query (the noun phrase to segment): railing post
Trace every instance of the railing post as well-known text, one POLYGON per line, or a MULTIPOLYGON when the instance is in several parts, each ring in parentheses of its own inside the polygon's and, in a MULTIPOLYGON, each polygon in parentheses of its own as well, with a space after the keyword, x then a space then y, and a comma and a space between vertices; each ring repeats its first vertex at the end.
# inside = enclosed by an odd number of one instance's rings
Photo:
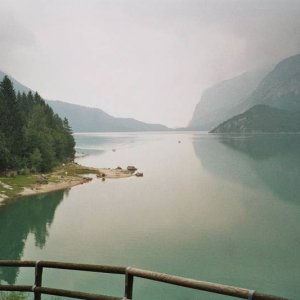
POLYGON ((35 290, 36 287, 41 287, 42 283, 42 279, 43 267, 38 265, 40 261, 37 261, 35 267, 35 285, 33 287, 34 296, 34 300, 41 300, 41 293, 36 291, 35 290))
POLYGON ((128 299, 132 299, 133 289, 133 280, 134 276, 130 274, 129 275, 129 271, 130 267, 126 268, 125 277, 125 298, 128 299))

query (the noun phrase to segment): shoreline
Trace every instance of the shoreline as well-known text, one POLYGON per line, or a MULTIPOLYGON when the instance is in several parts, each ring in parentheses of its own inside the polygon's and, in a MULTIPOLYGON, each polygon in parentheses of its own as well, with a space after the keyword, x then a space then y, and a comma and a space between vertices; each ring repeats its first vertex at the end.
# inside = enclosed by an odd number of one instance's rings
POLYGON ((107 179, 120 179, 135 176, 135 172, 130 171, 119 167, 114 169, 108 168, 99 168, 83 166, 76 163, 69 163, 67 164, 63 164, 52 172, 47 174, 19 175, 13 178, 5 177, 0 177, 0 206, 11 199, 28 196, 51 193, 62 190, 66 190, 78 185, 90 182, 93 178, 87 176, 92 173, 97 176, 98 179, 104 181, 107 179), (20 178, 22 179, 21 183, 16 184, 20 178))
POLYGON ((23 191, 22 191, 17 195, 20 197, 29 196, 34 195, 45 194, 62 190, 66 190, 71 188, 77 185, 86 183, 92 180, 91 178, 82 177, 82 179, 72 179, 68 181, 64 181, 59 183, 52 183, 37 185, 33 187, 24 187, 23 191))

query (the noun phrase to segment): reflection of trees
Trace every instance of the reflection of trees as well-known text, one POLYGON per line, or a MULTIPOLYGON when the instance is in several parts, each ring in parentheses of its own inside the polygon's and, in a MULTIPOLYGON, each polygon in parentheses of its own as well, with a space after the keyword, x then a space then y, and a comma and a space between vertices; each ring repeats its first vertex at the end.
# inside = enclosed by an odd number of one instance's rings
POLYGON ((282 135, 253 135, 245 136, 231 135, 213 136, 208 139, 195 139, 193 143, 195 152, 206 169, 224 178, 242 183, 255 188, 255 177, 259 178, 259 180, 267 186, 282 200, 300 204, 297 197, 300 193, 300 135, 282 135))
MULTIPOLYGON (((36 197, 30 197, 11 202, 0 208, 0 259, 13 260, 20 260, 22 257, 25 244, 28 234, 30 233, 34 234, 36 246, 43 248, 45 244, 48 233, 48 227, 53 222, 55 211, 60 202, 62 201, 64 192, 61 191, 53 194, 36 197)), ((11 284, 15 282, 18 272, 18 268, 0 268, 0 280, 4 280, 11 284)))

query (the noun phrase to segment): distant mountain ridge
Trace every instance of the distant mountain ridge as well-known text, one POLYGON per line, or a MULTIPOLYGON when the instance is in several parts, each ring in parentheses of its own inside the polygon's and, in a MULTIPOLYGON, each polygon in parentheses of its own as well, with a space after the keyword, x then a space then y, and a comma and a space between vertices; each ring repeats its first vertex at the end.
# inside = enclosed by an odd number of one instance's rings
POLYGON ((281 109, 292 111, 300 111, 300 54, 285 59, 278 63, 275 67, 262 81, 248 99, 244 103, 244 110, 245 110, 257 104, 263 104, 267 105, 281 109))
MULTIPOLYGON (((117 118, 105 113, 102 109, 82 106, 61 101, 45 100, 48 105, 62 118, 66 117, 68 120, 70 125, 75 132, 105 132, 103 131, 114 132, 118 131, 122 132, 137 131, 166 131, 170 128, 160 124, 151 124, 139 121, 132 118, 117 118)), ((16 91, 28 93, 31 89, 23 85, 11 76, 8 75, 12 82, 16 91)), ((0 71, 0 79, 1 81, 6 74, 4 72, 0 71)))
POLYGON ((106 113, 101 109, 82 106, 65 102, 59 101, 46 100, 46 101, 58 115, 62 116, 67 118, 72 127, 75 132, 95 132, 99 131, 101 132, 110 131, 114 132, 121 131, 119 132, 134 131, 165 131, 169 129, 165 126, 160 124, 152 124, 146 123, 130 118, 117 118, 110 115, 106 113))
POLYGON ((257 87, 261 81, 268 73, 271 69, 271 67, 267 67, 262 69, 243 73, 243 74, 233 78, 221 82, 204 91, 200 100, 195 109, 192 119, 188 125, 188 129, 195 130, 210 130, 234 115, 241 112, 238 107, 240 105, 246 100, 257 87))
POLYGON ((300 132, 300 55, 296 55, 285 59, 277 64, 273 70, 264 78, 252 94, 242 103, 237 107, 242 113, 235 116, 215 127, 211 132, 215 133, 242 132, 300 132))

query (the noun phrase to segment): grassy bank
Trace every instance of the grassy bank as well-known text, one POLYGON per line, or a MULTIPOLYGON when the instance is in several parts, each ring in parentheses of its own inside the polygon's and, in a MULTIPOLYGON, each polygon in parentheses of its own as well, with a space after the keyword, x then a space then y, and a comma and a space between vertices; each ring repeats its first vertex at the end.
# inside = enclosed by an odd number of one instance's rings
POLYGON ((119 167, 115 169, 107 168, 95 168, 83 166, 73 162, 71 163, 63 164, 56 168, 51 172, 44 174, 39 174, 17 175, 12 177, 0 176, 0 202, 5 200, 22 196, 34 195, 38 194, 54 192, 54 191, 67 189, 79 184, 87 182, 91 180, 91 178, 84 176, 90 174, 94 174, 103 180, 107 178, 123 178, 135 175, 135 169, 133 170, 123 169, 119 167))
POLYGON ((78 182, 78 184, 88 180, 82 175, 89 174, 95 174, 101 177, 101 173, 100 169, 92 168, 87 167, 79 165, 75 163, 69 163, 67 164, 63 164, 55 169, 51 172, 44 174, 38 174, 18 175, 11 177, 4 176, 0 176, 0 200, 8 199, 17 197, 21 195, 25 189, 40 191, 44 188, 61 184, 67 184, 72 182, 71 186, 78 182))

